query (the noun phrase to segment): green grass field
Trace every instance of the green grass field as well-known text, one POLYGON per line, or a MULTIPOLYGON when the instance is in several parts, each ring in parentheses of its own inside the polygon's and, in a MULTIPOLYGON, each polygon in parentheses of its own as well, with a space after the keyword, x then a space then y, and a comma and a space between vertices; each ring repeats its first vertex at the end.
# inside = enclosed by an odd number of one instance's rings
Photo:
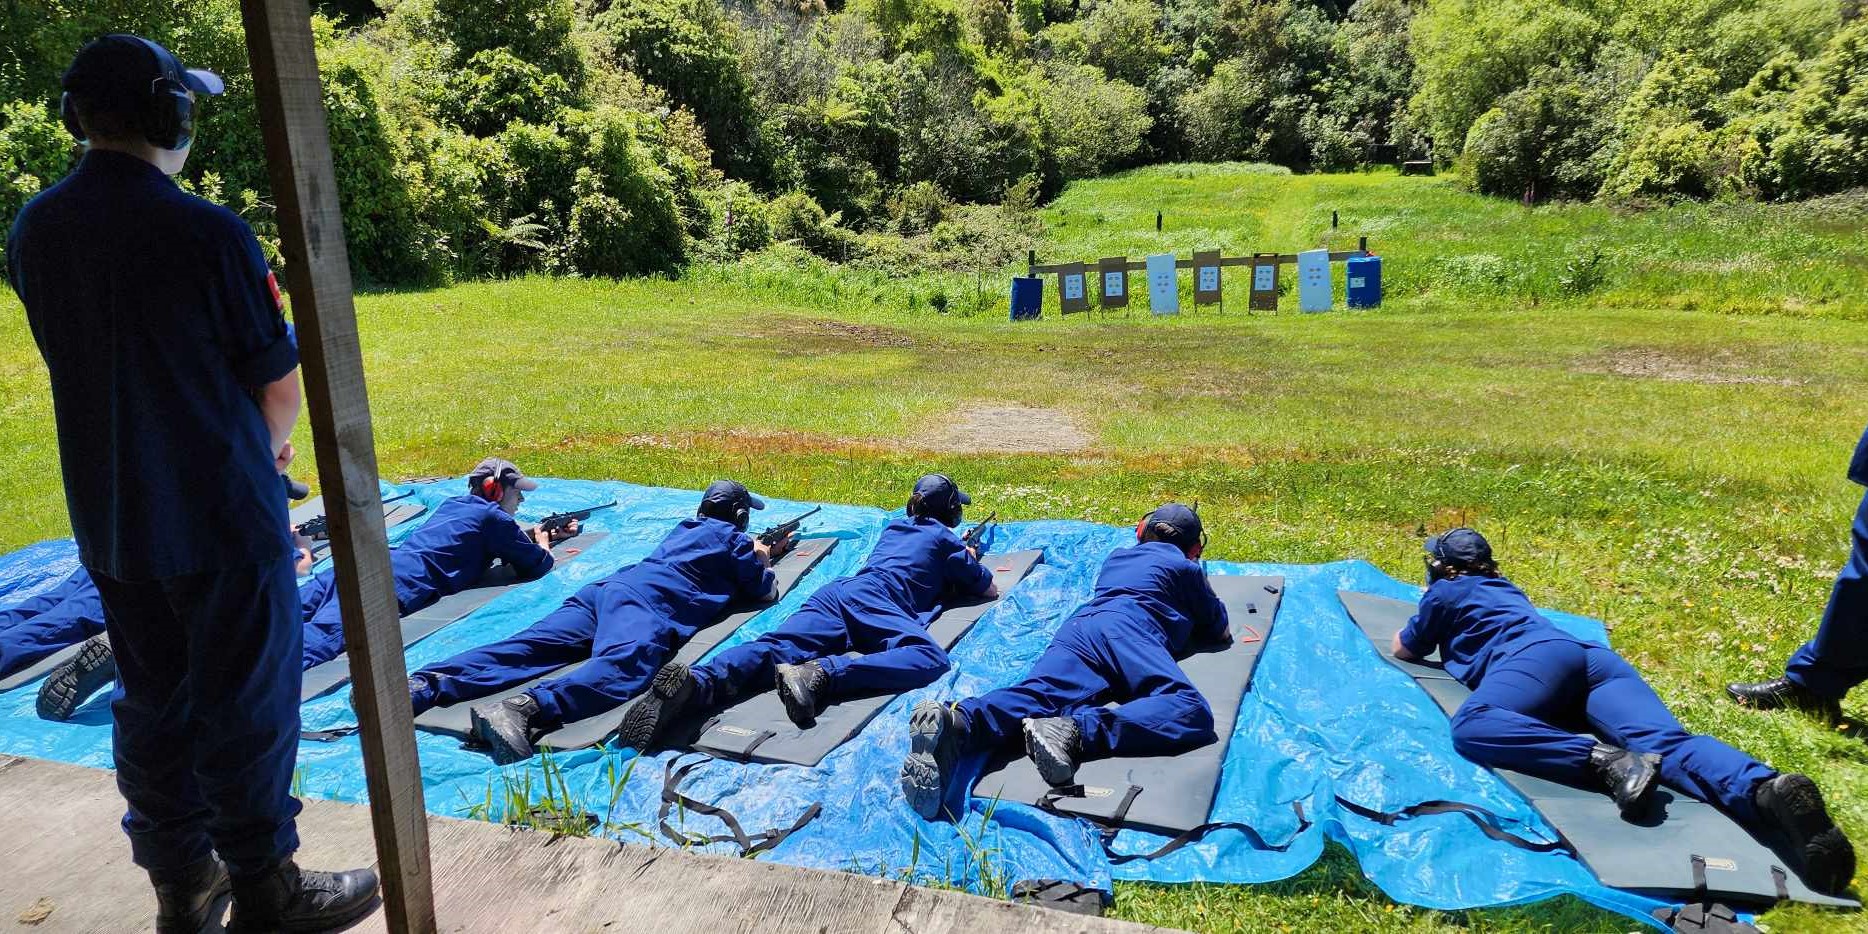
MULTIPOLYGON (((1217 558, 1301 562, 1364 556, 1402 578, 1417 578, 1422 529, 1469 521, 1490 534, 1508 571, 1539 602, 1609 620, 1617 643, 1689 724, 1820 782, 1845 828, 1868 845, 1868 743, 1861 734, 1733 708, 1719 697, 1725 679, 1770 675, 1813 627, 1846 548, 1846 523, 1861 492, 1843 480, 1845 462, 1868 417, 1860 380, 1868 370, 1868 255, 1855 200, 1802 206, 1692 206, 1631 216, 1579 205, 1526 209, 1465 194, 1449 181, 1377 175, 1288 177, 1238 167, 1161 167, 1074 186, 1045 211, 1044 262, 1217 246, 1233 252, 1351 246, 1361 232, 1386 259, 1391 301, 1375 313, 1243 314, 1244 299, 1162 320, 1141 311, 1013 325, 1002 320, 1006 270, 985 270, 981 302, 973 274, 899 280, 767 258, 666 282, 510 281, 358 299, 382 467, 386 477, 463 473, 480 456, 498 451, 540 475, 608 478, 692 488, 725 474, 782 497, 893 506, 918 472, 948 470, 1005 519, 1074 518, 1126 523, 1163 498, 1199 499, 1217 558), (922 299, 936 289, 967 297, 966 314, 935 315, 922 299)), ((1629 930, 1631 922, 1572 903, 1447 914, 1395 906, 1361 879, 1347 853, 1336 851, 1298 879, 1260 888, 1121 886, 1117 914, 1205 930, 1629 930)), ((17 302, 0 298, 0 550, 66 532, 45 377, 17 302)), ((1774 930, 1860 930, 1861 917, 1790 908, 1765 916, 1774 930)))

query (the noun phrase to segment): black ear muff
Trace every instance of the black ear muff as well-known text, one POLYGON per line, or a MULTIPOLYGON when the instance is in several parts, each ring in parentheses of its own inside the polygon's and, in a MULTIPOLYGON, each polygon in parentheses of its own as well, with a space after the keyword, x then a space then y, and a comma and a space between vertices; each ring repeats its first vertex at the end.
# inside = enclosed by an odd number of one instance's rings
POLYGON ((76 113, 76 106, 70 94, 63 93, 60 100, 60 115, 61 121, 68 132, 74 139, 80 142, 85 141, 85 133, 76 113))
POLYGON ((749 528, 750 520, 750 511, 747 506, 741 505, 735 509, 733 523, 738 531, 744 532, 749 528))
POLYGON ((192 140, 194 126, 193 103, 179 73, 171 71, 159 46, 146 39, 136 37, 149 51, 163 72, 162 76, 153 81, 141 120, 145 137, 150 144, 162 149, 173 151, 185 148, 192 140))

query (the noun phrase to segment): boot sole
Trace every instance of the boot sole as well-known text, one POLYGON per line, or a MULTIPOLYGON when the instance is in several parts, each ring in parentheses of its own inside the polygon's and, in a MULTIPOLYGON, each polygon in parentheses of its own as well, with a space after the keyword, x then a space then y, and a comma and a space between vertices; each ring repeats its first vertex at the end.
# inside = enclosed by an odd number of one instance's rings
POLYGON ((38 692, 35 705, 39 718, 55 722, 64 722, 95 692, 115 678, 114 656, 107 641, 94 638, 86 643, 77 655, 54 670, 38 692))
POLYGON ((814 726, 816 722, 815 714, 810 707, 797 697, 791 689, 789 679, 782 675, 776 678, 776 689, 788 717, 799 729, 808 729, 814 726))
POLYGON ((684 698, 680 697, 689 684, 689 667, 672 662, 658 670, 651 682, 650 689, 625 716, 619 730, 619 742, 625 747, 643 750, 650 748, 665 728, 675 708, 682 705, 684 698))
POLYGON ((1805 874, 1813 888, 1826 893, 1840 892, 1846 888, 1854 872, 1855 860, 1852 844, 1828 815, 1820 791, 1813 781, 1804 776, 1792 774, 1771 796, 1772 804, 1767 811, 1804 861, 1805 874))
POLYGON ((477 744, 486 749, 493 762, 498 765, 508 765, 527 760, 537 753, 528 741, 523 748, 503 736, 494 727, 490 719, 482 714, 477 708, 470 708, 471 731, 477 744))
POLYGON ((380 905, 379 891, 374 889, 359 904, 347 907, 339 912, 311 919, 274 921, 253 926, 242 925, 237 919, 231 922, 225 930, 230 934, 315 934, 337 930, 348 926, 372 913, 380 905))
POLYGON ((901 787, 912 809, 923 818, 930 821, 938 819, 942 808, 945 783, 936 754, 946 727, 944 713, 938 710, 934 711, 932 728, 918 722, 922 711, 918 709, 911 713, 910 728, 911 750, 902 768, 901 787))
POLYGON ((1025 745, 1028 757, 1032 760, 1043 779, 1053 787, 1061 787, 1073 784, 1075 776, 1075 764, 1052 755, 1043 743, 1036 741, 1030 732, 1025 732, 1025 745))

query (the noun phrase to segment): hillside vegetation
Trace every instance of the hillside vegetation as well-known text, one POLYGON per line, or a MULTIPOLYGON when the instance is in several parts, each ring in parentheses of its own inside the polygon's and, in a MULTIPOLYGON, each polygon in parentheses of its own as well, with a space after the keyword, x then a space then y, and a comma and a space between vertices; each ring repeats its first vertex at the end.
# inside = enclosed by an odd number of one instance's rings
MULTIPOLYGON (((317 37, 342 207, 359 282, 415 286, 535 273, 612 277, 671 274, 791 244, 829 261, 906 274, 928 268, 993 267, 1019 256, 1033 210, 1071 182, 1142 165, 1194 160, 1263 161, 1301 172, 1340 171, 1430 155, 1478 190, 1531 204, 1557 199, 1644 206, 1677 201, 1779 201, 1831 194, 1868 183, 1868 30, 1852 0, 1506 0, 855 0, 325 0, 317 37)), ((186 184, 237 209, 268 242, 276 230, 236 0, 42 0, 0 6, 0 233, 27 199, 69 169, 74 148, 56 119, 59 74, 83 40, 109 30, 134 30, 172 45, 188 63, 224 73, 230 91, 207 104, 186 184)))

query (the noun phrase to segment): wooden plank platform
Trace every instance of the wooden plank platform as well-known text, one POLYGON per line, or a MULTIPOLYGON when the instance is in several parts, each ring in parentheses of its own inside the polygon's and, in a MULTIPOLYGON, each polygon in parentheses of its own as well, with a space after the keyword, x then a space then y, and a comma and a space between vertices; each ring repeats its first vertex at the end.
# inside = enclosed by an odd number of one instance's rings
MULTIPOLYGON (((1033 934, 1137 934, 1158 929, 852 875, 592 839, 551 839, 542 834, 432 815, 428 819, 439 931, 452 932, 725 932, 878 932, 1029 932, 1033 934)), ((121 932, 150 930, 154 901, 145 876, 131 864, 119 824, 122 808, 111 772, 25 758, 0 755, 0 814, 7 815, 0 839, 0 927, 31 932, 121 932)), ((308 800, 299 821, 302 865, 315 868, 353 867, 374 862, 369 811, 363 806, 308 800)), ((381 910, 351 931, 385 931, 381 910)))

